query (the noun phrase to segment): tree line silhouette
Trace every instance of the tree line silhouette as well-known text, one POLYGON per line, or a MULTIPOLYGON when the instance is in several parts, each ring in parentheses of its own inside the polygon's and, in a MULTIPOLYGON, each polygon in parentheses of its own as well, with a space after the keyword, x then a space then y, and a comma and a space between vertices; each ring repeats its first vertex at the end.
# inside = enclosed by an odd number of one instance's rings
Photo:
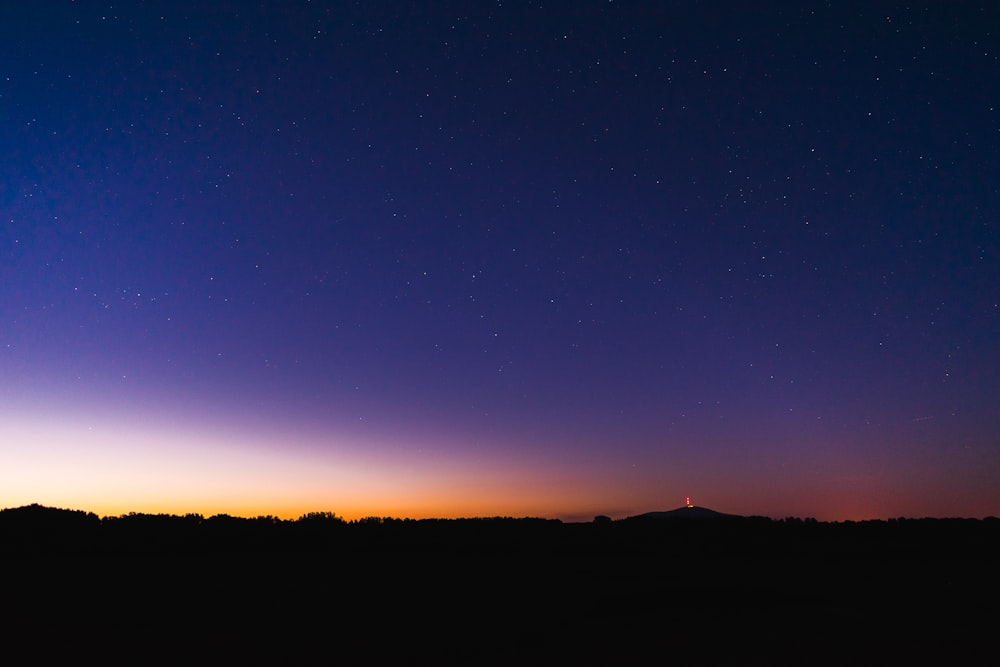
POLYGON ((84 646, 133 665, 137 654, 145 664, 195 662, 338 662, 373 664, 761 664, 993 664, 997 656, 995 602, 1000 590, 1000 519, 907 519, 832 523, 798 518, 732 517, 702 520, 637 517, 574 523, 542 518, 497 517, 417 520, 375 516, 348 521, 331 512, 310 512, 296 519, 132 513, 103 518, 89 512, 32 505, 0 510, 0 561, 7 571, 0 620, 8 647, 22 644, 44 663, 44 650, 73 659, 84 646), (58 642, 31 641, 41 623, 58 642))
POLYGON ((528 517, 478 517, 451 519, 415 519, 371 516, 349 521, 330 511, 309 512, 293 520, 272 516, 240 517, 228 515, 130 513, 102 518, 92 512, 32 505, 0 510, 0 556, 17 554, 115 552, 276 551, 366 549, 452 549, 491 550, 532 547, 598 550, 644 550, 666 545, 682 545, 686 554, 706 557, 736 554, 790 557, 820 554, 827 556, 872 553, 908 557, 1000 555, 1000 519, 933 518, 827 522, 812 519, 727 516, 710 520, 657 519, 638 516, 616 520, 599 514, 592 522, 568 523, 555 519, 528 517))

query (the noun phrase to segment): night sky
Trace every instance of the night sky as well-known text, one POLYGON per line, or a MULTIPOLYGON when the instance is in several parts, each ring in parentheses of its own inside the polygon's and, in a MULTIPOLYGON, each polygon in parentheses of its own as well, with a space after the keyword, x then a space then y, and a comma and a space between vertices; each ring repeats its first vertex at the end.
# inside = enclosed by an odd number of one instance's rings
POLYGON ((38 503, 115 515, 131 512, 296 516, 315 510, 356 517, 541 516, 572 520, 625 516, 692 503, 731 513, 845 519, 1000 515, 1000 5, 993 2, 483 2, 9 2, 0 12, 0 507, 38 503))

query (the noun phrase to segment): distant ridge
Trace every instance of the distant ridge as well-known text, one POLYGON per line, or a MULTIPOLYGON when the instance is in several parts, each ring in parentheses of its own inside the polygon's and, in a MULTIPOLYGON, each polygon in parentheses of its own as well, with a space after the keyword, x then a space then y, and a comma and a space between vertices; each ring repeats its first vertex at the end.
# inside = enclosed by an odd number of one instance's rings
POLYGON ((654 511, 629 517, 631 519, 648 519, 691 520, 722 519, 739 519, 746 518, 741 515, 723 513, 707 508, 698 506, 688 505, 671 510, 663 511, 654 511))

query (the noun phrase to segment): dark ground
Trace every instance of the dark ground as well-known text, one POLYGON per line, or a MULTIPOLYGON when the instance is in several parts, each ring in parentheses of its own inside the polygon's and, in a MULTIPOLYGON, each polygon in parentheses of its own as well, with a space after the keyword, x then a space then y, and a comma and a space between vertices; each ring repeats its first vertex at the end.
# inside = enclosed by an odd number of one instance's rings
POLYGON ((349 524, 328 516, 296 521, 131 516, 112 520, 39 508, 12 519, 14 510, 0 512, 0 563, 4 564, 3 635, 5 651, 30 658, 9 664, 99 660, 103 663, 158 664, 235 662, 298 664, 600 664, 769 665, 782 664, 999 664, 1000 520, 914 520, 831 524, 796 520, 630 521, 578 524, 522 519, 439 521, 374 520, 349 524))

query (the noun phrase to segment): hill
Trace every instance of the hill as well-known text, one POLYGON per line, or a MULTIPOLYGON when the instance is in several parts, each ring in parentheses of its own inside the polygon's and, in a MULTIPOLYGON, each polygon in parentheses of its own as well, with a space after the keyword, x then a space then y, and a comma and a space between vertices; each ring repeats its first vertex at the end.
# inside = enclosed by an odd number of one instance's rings
POLYGON ((672 510, 662 511, 652 511, 630 517, 628 519, 664 519, 695 520, 718 519, 740 519, 747 518, 740 515, 723 513, 709 508, 691 505, 687 505, 672 510))

